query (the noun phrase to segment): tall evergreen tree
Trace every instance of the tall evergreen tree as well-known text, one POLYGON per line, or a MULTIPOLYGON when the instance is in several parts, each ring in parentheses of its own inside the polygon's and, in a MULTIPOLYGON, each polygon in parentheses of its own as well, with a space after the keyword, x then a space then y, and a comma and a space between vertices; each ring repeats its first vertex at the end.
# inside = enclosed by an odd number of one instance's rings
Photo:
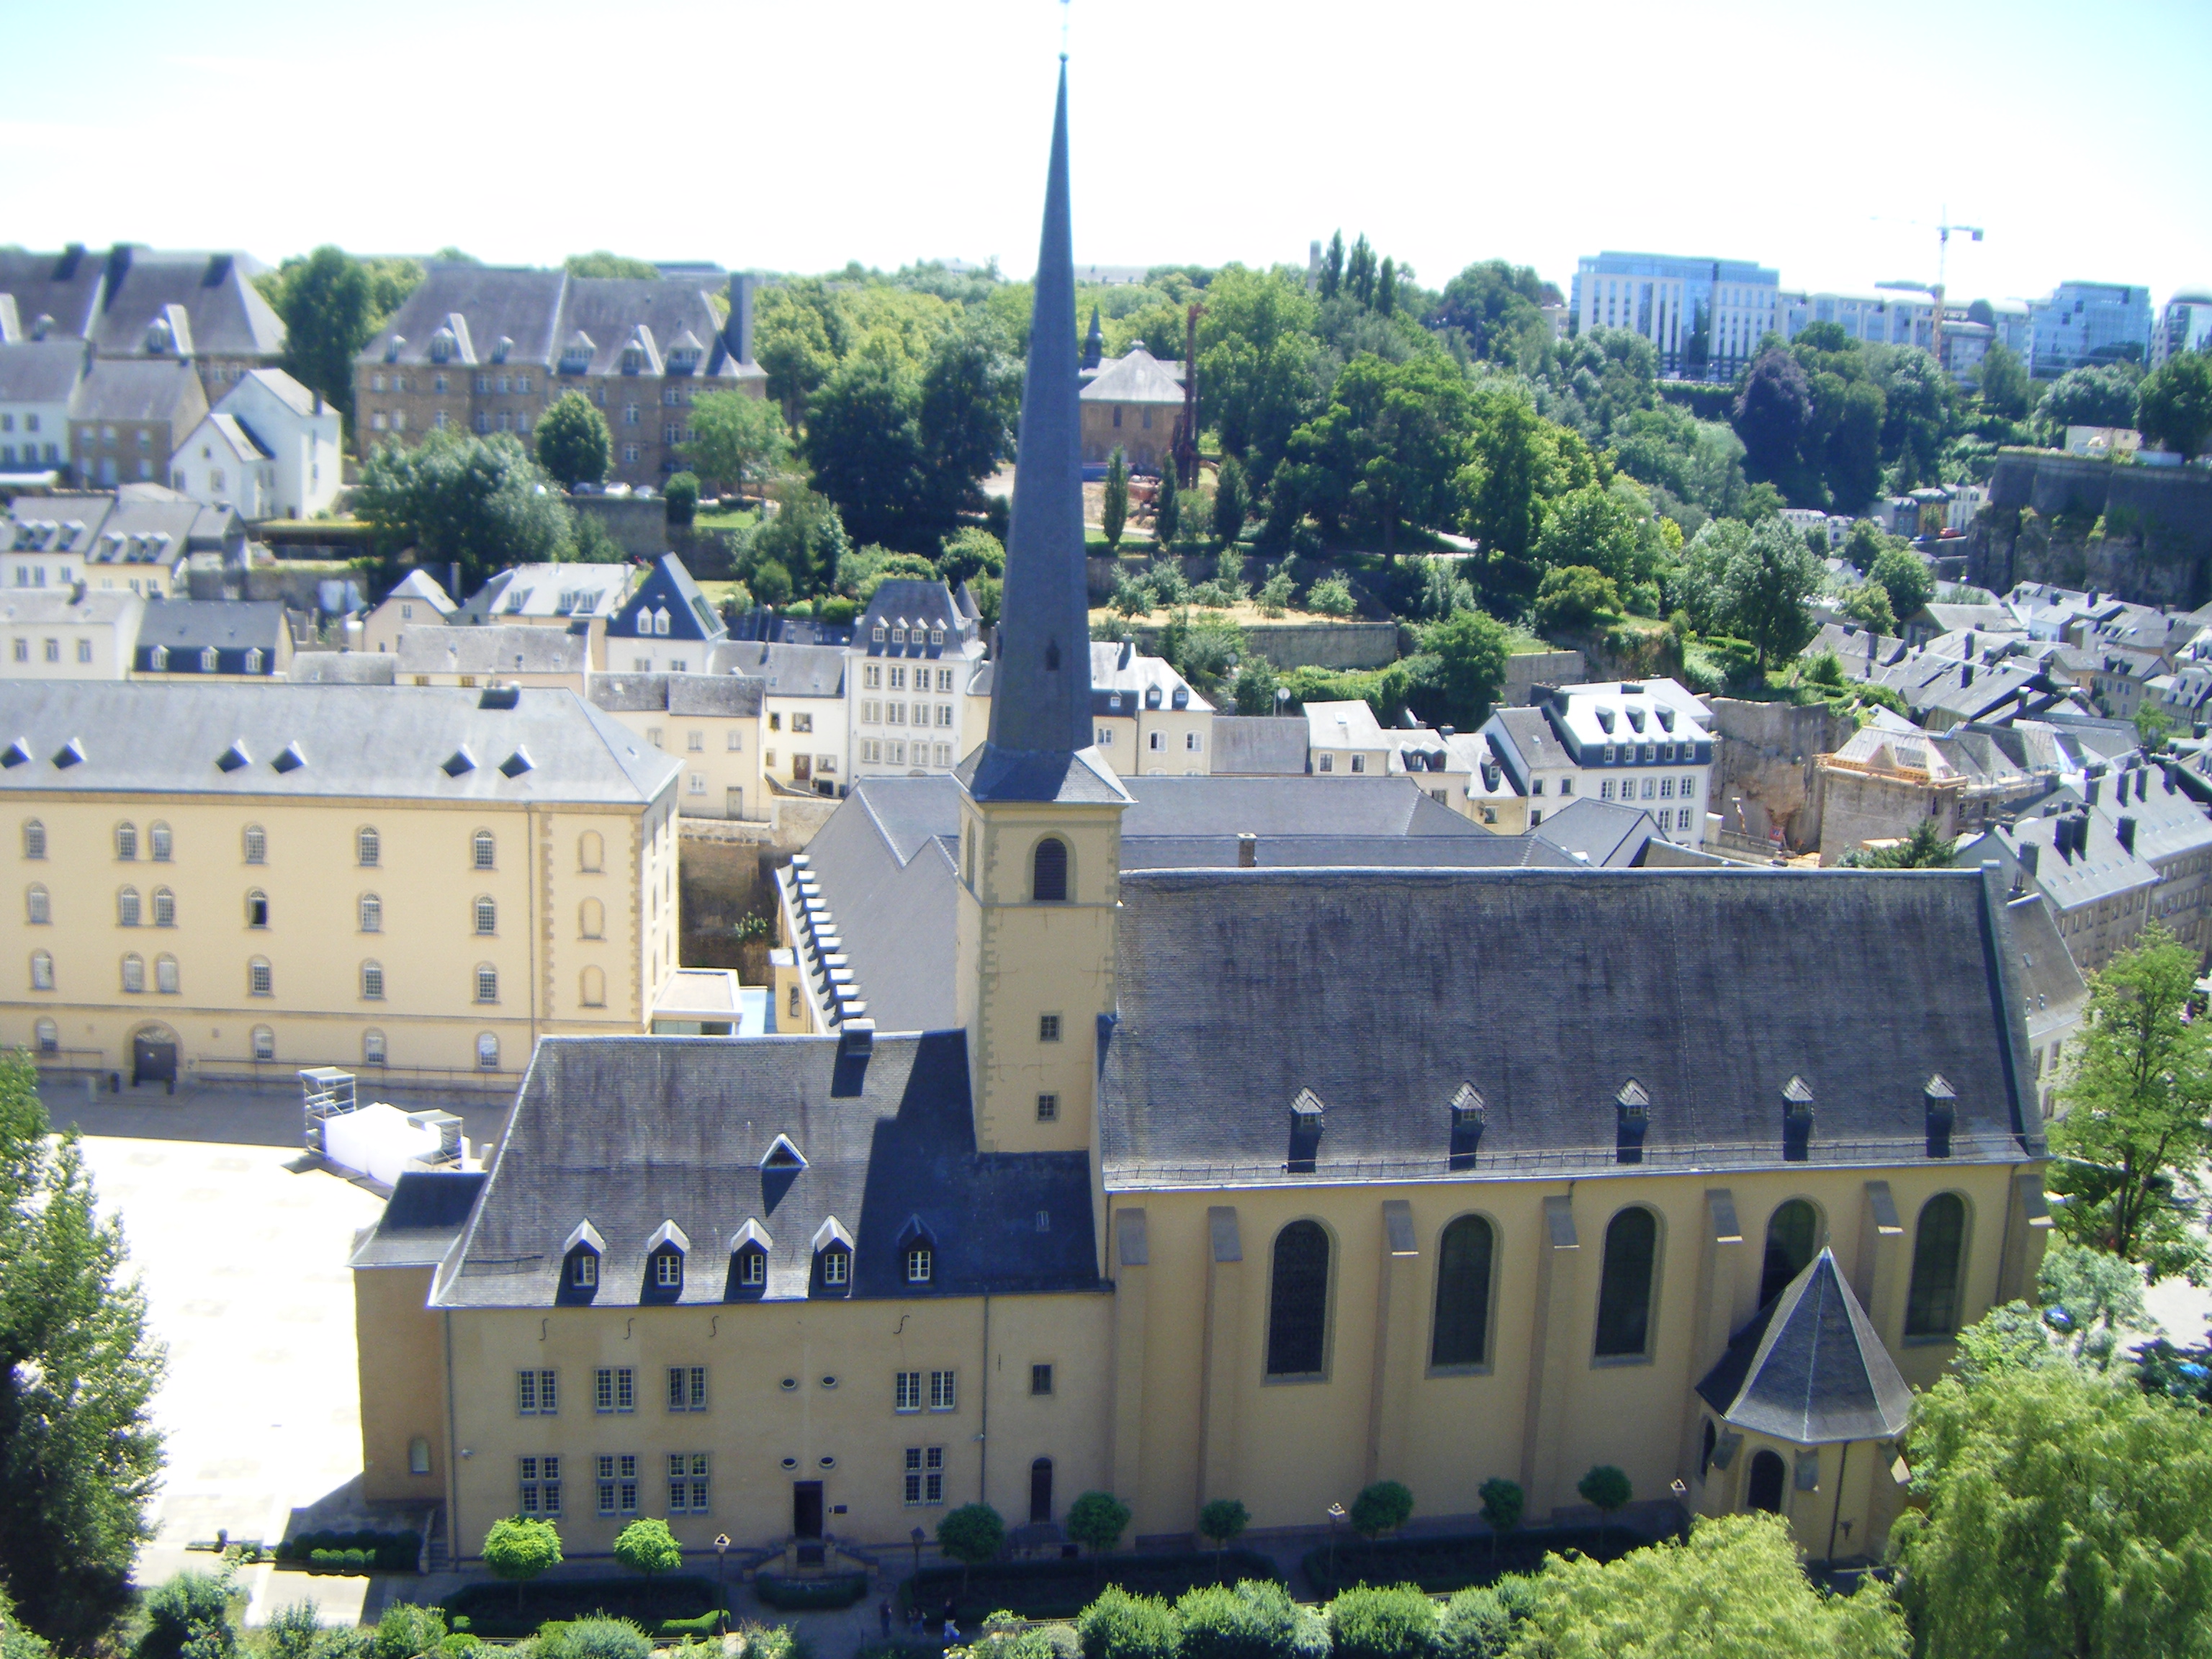
POLYGON ((1371 306, 1375 296, 1376 276, 1376 261, 1372 247, 1363 233, 1355 240, 1348 257, 1345 282, 1352 296, 1363 306, 1371 306))
POLYGON ((118 1223, 96 1218, 94 1192, 74 1131, 53 1144, 31 1060, 21 1051, 0 1058, 0 1576, 26 1626, 60 1645, 82 1650, 96 1641, 120 1613, 136 1550, 153 1534, 146 1513, 163 1454, 148 1407, 165 1369, 162 1348, 149 1335, 144 1297, 136 1282, 120 1279, 126 1252, 118 1223))
POLYGON ((1346 252, 1340 228, 1333 233, 1320 272, 1320 297, 1325 301, 1334 299, 1341 289, 1346 252))
POLYGON ((1224 458, 1218 473, 1213 516, 1213 532, 1224 546, 1234 546, 1249 514, 1249 496, 1244 471, 1234 456, 1224 458))
POLYGON ((1396 310, 1398 278, 1397 267, 1394 258, 1386 257, 1382 263, 1376 287, 1374 309, 1386 317, 1396 310))
POLYGON ((1123 451, 1117 446, 1110 456, 1103 487, 1102 525, 1103 532, 1109 548, 1117 550, 1127 520, 1129 496, 1127 468, 1123 451))
POLYGON ((1165 547, 1176 539, 1181 532, 1182 509, 1176 467, 1171 456, 1164 456, 1159 466, 1159 481, 1155 499, 1155 536, 1160 546, 1165 547))

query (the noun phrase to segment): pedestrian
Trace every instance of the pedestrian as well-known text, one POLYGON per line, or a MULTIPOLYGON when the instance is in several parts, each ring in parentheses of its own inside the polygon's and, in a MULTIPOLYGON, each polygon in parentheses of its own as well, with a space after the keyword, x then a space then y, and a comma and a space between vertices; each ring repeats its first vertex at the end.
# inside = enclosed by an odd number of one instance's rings
POLYGON ((909 1631, 911 1635, 918 1639, 927 1635, 927 1621, 925 1613, 917 1602, 911 1610, 909 1620, 909 1631))
POLYGON ((891 1634, 892 1620, 890 1603, 887 1598, 879 1603, 879 1617, 882 1638, 887 1641, 891 1634))
POLYGON ((960 1639, 960 1634, 955 1619, 949 1613, 944 1622, 944 1630, 943 1639, 947 1645, 957 1644, 960 1639))
POLYGON ((955 1620, 957 1611, 956 1602, 953 1598, 948 1596, 943 1609, 942 1619, 945 1628, 950 1631, 955 1628, 955 1620))

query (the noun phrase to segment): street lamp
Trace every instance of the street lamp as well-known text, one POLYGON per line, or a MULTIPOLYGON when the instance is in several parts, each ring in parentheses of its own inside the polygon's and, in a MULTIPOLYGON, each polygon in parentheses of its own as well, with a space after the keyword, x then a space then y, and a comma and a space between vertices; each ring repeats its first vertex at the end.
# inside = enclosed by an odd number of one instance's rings
MULTIPOLYGON (((917 1581, 921 1569, 920 1563, 921 1550, 927 1536, 922 1528, 916 1526, 910 1530, 910 1541, 914 1551, 915 1573, 917 1581)), ((915 1591, 915 1606, 920 1606, 918 1583, 915 1591)))
POLYGON ((731 1540, 726 1534, 720 1534, 714 1539, 713 1547, 717 1555, 718 1572, 718 1583, 725 1580, 725 1571, 726 1553, 731 1546, 731 1540))
POLYGON ((1339 1523, 1346 1520, 1347 1512, 1340 1502, 1333 1502, 1326 1511, 1330 1525, 1328 1571, 1334 1594, 1334 1559, 1339 1523))

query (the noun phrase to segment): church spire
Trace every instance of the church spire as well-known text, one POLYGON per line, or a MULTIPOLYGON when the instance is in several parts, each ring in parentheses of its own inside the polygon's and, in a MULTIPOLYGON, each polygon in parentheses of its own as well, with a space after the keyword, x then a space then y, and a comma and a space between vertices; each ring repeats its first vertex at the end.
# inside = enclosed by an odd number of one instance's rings
POLYGON ((1079 441, 1079 411, 1068 167, 1066 76, 1062 63, 1054 128, 1022 407, 988 743, 962 770, 975 795, 1032 795, 1048 772, 1064 777, 1068 759, 1092 744, 1088 615, 1079 441))
POLYGON ((1080 367, 1086 370, 1095 370, 1100 367, 1103 360, 1103 335, 1099 307, 1095 302, 1084 347, 1080 367))

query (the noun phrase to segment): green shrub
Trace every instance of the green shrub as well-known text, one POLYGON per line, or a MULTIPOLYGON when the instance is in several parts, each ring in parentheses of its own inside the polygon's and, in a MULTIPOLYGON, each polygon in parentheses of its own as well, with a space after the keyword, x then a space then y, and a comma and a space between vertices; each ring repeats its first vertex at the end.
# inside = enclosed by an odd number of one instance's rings
POLYGON ((1175 1609, 1181 1624, 1179 1659, 1325 1659, 1328 1652, 1328 1626, 1317 1613, 1297 1607, 1281 1584, 1272 1581, 1246 1581, 1231 1587, 1212 1586, 1193 1589, 1178 1600, 1175 1609))
POLYGON ((1130 1507, 1106 1492, 1091 1491, 1080 1494, 1071 1505, 1065 1518, 1065 1529, 1069 1539, 1098 1553, 1112 1550, 1129 1523, 1132 1513, 1130 1507))
POLYGON ((657 1631, 668 1620, 694 1620, 722 1607, 722 1589, 710 1578, 688 1574, 649 1580, 636 1578, 571 1579, 527 1584, 526 1604, 518 1607, 516 1584, 483 1582, 470 1584, 441 1600, 450 1625, 457 1627, 459 1616, 467 1617, 475 1633, 488 1639, 531 1637, 543 1623, 611 1616, 629 1620, 648 1632, 657 1631))
POLYGON ((1076 1619, 1075 1630, 1086 1659, 1176 1659, 1180 1627, 1172 1608, 1160 1597, 1132 1595, 1117 1586, 1109 1586, 1076 1619))
POLYGON ((1269 1557, 1242 1549, 1218 1553, 1182 1552, 1171 1554, 1119 1554, 1086 1559, 1052 1559, 1014 1562, 1000 1561, 972 1570, 971 1582, 963 1584, 962 1568, 952 1565, 927 1567, 900 1589, 901 1607, 920 1607, 933 1617, 948 1598, 955 1601, 961 1626, 973 1630, 989 1610, 1006 1608, 1030 1620, 1073 1620, 1110 1584, 1134 1595, 1175 1598, 1192 1587, 1277 1578, 1277 1570, 1269 1557))
POLYGON ((859 615, 860 607, 856 600, 839 595, 827 596, 815 605, 814 613, 817 619, 828 624, 842 624, 853 623, 859 615))
POLYGON ((719 1634, 727 1616, 726 1609, 716 1607, 696 1617, 663 1619, 654 1626, 654 1635, 659 1639, 703 1638, 719 1634))
POLYGON ((537 1659, 650 1659, 653 1646, 642 1628, 627 1619, 594 1617, 542 1626, 537 1638, 537 1659))
POLYGON ((814 1579, 801 1579, 759 1575, 754 1583, 759 1600, 781 1612, 842 1608, 853 1605, 868 1592, 866 1574, 848 1574, 814 1579))
POLYGON ((1438 1623, 1437 1605, 1416 1585, 1402 1584, 1389 1588, 1357 1587, 1340 1593, 1329 1603, 1326 1613, 1334 1659, 1431 1659, 1438 1642, 1438 1623))
POLYGON ((1332 1553, 1325 1545, 1309 1553, 1302 1561, 1302 1572, 1320 1595, 1327 1596, 1358 1584, 1386 1586, 1411 1582, 1433 1595, 1501 1581, 1504 1574, 1531 1571, 1540 1568, 1547 1554, 1578 1552, 1601 1561, 1618 1559, 1649 1541, 1628 1528, 1585 1526, 1536 1528, 1513 1531, 1501 1537, 1489 1533, 1401 1539, 1373 1543, 1340 1542, 1332 1553))
POLYGON ((477 1637, 468 1632, 455 1632, 447 1635, 439 1644, 439 1651, 448 1659, 457 1659, 481 1644, 477 1637))
MULTIPOLYGON (((743 1631, 745 1659, 812 1659, 812 1649, 806 1638, 789 1625, 768 1626, 749 1625, 743 1631)), ((939 1650, 933 1650, 932 1659, 935 1657, 939 1650)))
POLYGON ((1340 576, 1333 576, 1314 583, 1309 589, 1305 608, 1313 612, 1333 617, 1345 617, 1352 615, 1356 606, 1347 580, 1340 576))
POLYGON ((1356 1498, 1350 1511, 1350 1524, 1354 1530, 1370 1540, 1401 1527, 1413 1513, 1413 1498, 1409 1489, 1397 1481, 1385 1480, 1369 1485, 1356 1498))
POLYGON ((374 1659, 416 1659, 439 1648, 449 1632, 442 1608, 402 1602, 387 1607, 378 1623, 373 1643, 374 1659))
POLYGON ((1512 1636, 1513 1618, 1500 1591, 1504 1585, 1524 1582, 1518 1579, 1501 1579, 1498 1585, 1464 1589, 1450 1596, 1438 1622, 1437 1642, 1437 1659, 1501 1659, 1512 1636))
POLYGON ((362 1529, 343 1531, 324 1529, 296 1535, 281 1541, 274 1553, 277 1560, 322 1565, 315 1560, 318 1551, 341 1557, 348 1551, 365 1553, 372 1567, 381 1571, 413 1571, 418 1564, 422 1545, 421 1534, 412 1529, 394 1533, 362 1529))
POLYGON ((696 474, 689 471, 678 471, 670 477, 664 488, 665 518, 668 524, 673 526, 688 526, 693 523, 700 498, 700 481, 696 474))
POLYGON ((321 1633, 318 1609, 312 1601, 304 1601, 275 1610, 263 1629, 263 1650, 266 1659, 310 1659, 316 1650, 318 1636, 321 1633))
POLYGON ((235 1632, 230 1622, 229 1604, 235 1589, 231 1576, 186 1571, 177 1575, 151 1592, 144 1605, 149 1624, 137 1649, 140 1659, 176 1659, 191 1644, 197 1654, 212 1656, 229 1654, 235 1646, 235 1632))
POLYGON ((1172 557, 1162 557, 1155 560, 1145 580, 1158 608, 1173 609, 1188 603, 1192 590, 1178 560, 1172 557))

